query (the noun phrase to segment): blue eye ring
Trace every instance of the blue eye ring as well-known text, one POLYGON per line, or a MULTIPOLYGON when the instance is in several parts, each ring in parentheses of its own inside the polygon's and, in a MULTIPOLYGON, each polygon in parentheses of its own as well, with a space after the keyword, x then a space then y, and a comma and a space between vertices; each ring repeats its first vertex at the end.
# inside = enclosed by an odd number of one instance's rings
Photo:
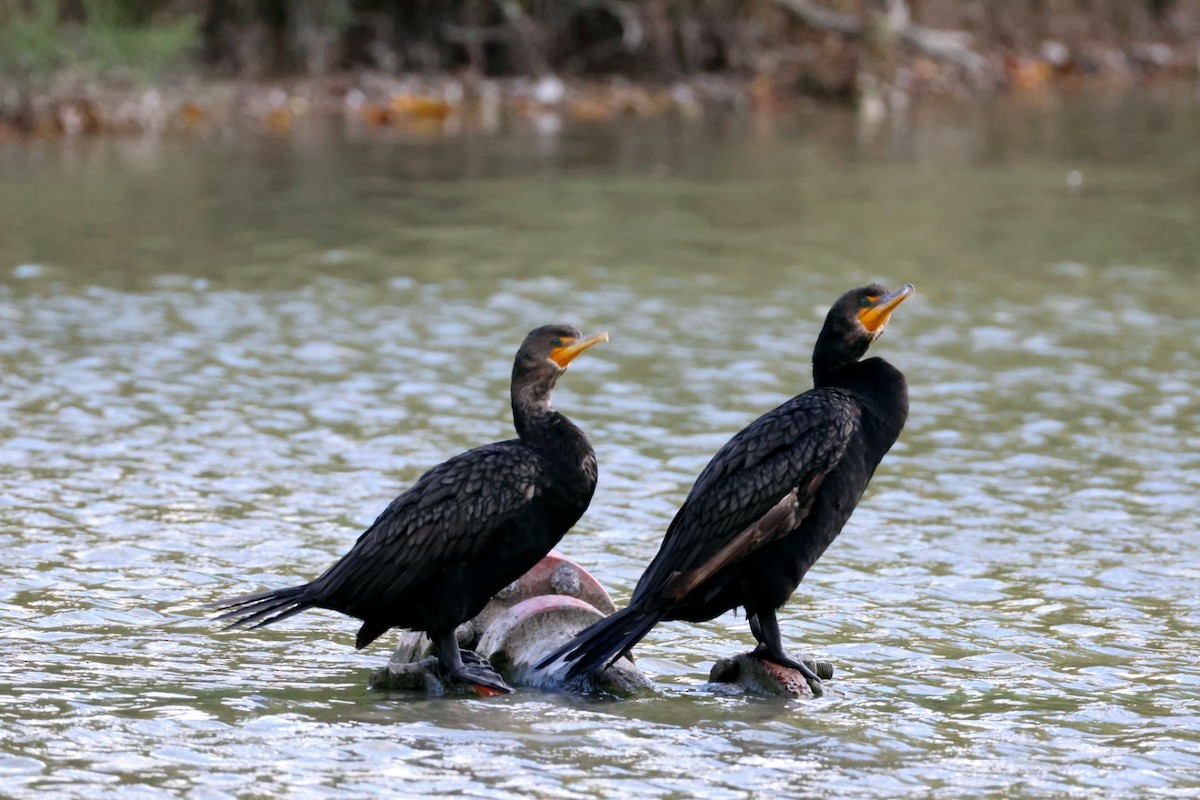
POLYGON ((563 341, 561 337, 555 337, 551 342, 552 346, 557 348, 563 346, 563 341))
POLYGON ((866 308, 871 306, 873 302, 872 298, 868 296, 863 296, 860 300, 859 306, 863 308, 866 308))

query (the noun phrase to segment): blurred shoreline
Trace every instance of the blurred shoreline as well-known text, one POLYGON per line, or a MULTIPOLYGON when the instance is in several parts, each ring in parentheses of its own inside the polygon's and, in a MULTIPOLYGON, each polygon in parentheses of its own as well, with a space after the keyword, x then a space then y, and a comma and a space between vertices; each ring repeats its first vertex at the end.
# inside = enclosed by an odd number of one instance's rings
POLYGON ((35 86, 0 79, 0 142, 111 135, 187 138, 262 133, 284 135, 317 120, 383 133, 395 131, 429 135, 495 131, 515 118, 538 133, 552 134, 567 123, 618 123, 624 119, 662 117, 697 119, 710 115, 772 116, 797 111, 852 108, 866 126, 904 117, 910 106, 923 101, 965 107, 1014 99, 1026 105, 1054 105, 1054 99, 1084 93, 1128 94, 1163 90, 1200 99, 1200 85, 1192 74, 1178 69, 1147 70, 1113 69, 1088 75, 1058 72, 1044 62, 1010 64, 1001 84, 975 91, 945 77, 935 65, 918 61, 897 71, 900 79, 865 90, 851 103, 832 103, 800 93, 761 76, 749 79, 713 74, 672 81, 635 81, 622 77, 566 79, 554 75, 492 79, 469 74, 395 75, 370 71, 272 80, 212 79, 196 75, 157 82, 101 78, 67 71, 35 86))
POLYGON ((1081 5, 1033 0, 764 0, 699 4, 674 0, 549 4, 457 0, 428 4, 327 0, 239 6, 222 0, 107 3, 100 0, 27 0, 14 6, 0 3, 0 141, 96 135, 183 136, 265 131, 282 135, 314 117, 382 131, 400 129, 431 133, 496 129, 505 119, 522 118, 543 133, 572 122, 599 123, 665 115, 695 118, 714 112, 764 116, 801 109, 852 108, 867 125, 905 117, 910 106, 929 100, 974 107, 1004 96, 1041 99, 1083 92, 1137 92, 1167 85, 1195 90, 1200 76, 1200 0, 1149 0, 1081 5))

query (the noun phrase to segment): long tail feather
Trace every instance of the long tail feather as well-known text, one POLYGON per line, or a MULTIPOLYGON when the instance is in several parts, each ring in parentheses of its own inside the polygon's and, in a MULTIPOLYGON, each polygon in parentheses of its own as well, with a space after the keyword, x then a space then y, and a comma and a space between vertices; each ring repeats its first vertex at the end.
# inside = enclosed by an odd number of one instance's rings
POLYGON ((560 658, 569 665, 563 677, 568 680, 610 665, 636 645, 663 617, 661 612, 647 611, 632 606, 621 610, 595 623, 580 633, 575 638, 540 662, 537 668, 542 669, 560 658))
POLYGON ((214 618, 218 620, 232 620, 227 628, 248 627, 256 628, 271 624, 313 607, 315 599, 308 593, 309 584, 301 585, 240 596, 215 604, 218 609, 230 609, 214 618))

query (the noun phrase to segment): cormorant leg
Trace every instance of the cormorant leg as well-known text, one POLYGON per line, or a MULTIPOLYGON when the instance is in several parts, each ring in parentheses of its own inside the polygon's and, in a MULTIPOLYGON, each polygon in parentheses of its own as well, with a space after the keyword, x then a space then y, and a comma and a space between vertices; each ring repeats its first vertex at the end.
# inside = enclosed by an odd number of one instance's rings
POLYGON ((748 618, 752 632, 759 643, 752 655, 762 660, 766 660, 800 672, 810 684, 821 685, 821 680, 813 670, 801 661, 793 657, 783 649, 780 630, 775 611, 770 610, 751 613, 748 618))
POLYGON ((513 692, 513 688, 503 680, 486 659, 471 651, 460 650, 454 630, 447 633, 431 635, 437 648, 439 662, 448 677, 480 688, 491 694, 505 694, 513 692), (463 661, 470 661, 469 666, 463 661))

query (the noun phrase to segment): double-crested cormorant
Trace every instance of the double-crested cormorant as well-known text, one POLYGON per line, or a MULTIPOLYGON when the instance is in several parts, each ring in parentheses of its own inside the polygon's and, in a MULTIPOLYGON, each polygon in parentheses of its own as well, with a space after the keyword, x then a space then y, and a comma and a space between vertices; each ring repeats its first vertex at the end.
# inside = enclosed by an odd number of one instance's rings
POLYGON ((217 618, 237 618, 230 626, 267 625, 313 607, 336 610, 364 621, 354 643, 359 650, 393 627, 425 631, 434 643, 446 676, 495 692, 512 691, 484 659, 457 646, 455 627, 475 616, 496 592, 519 577, 547 554, 588 508, 598 478, 594 451, 584 433, 550 405, 551 391, 571 361, 589 347, 609 339, 604 331, 585 337, 574 327, 553 324, 530 331, 516 355, 511 380, 511 403, 518 438, 474 448, 433 468, 393 501, 341 559, 311 583, 236 597, 218 605, 229 610, 217 618))
POLYGON ((725 444, 704 469, 668 528, 659 551, 639 581, 627 607, 589 627, 538 665, 544 668, 561 657, 568 665, 563 677, 568 680, 608 664, 627 652, 662 620, 706 621, 737 607, 743 607, 758 645, 755 656, 801 671, 810 682, 820 682, 812 670, 784 651, 776 613, 842 528, 862 496, 875 469, 900 434, 908 415, 907 386, 903 374, 882 358, 859 360, 882 331, 893 310, 915 291, 910 284, 892 293, 875 283, 843 294, 830 309, 813 352, 814 387, 760 417, 725 444))

